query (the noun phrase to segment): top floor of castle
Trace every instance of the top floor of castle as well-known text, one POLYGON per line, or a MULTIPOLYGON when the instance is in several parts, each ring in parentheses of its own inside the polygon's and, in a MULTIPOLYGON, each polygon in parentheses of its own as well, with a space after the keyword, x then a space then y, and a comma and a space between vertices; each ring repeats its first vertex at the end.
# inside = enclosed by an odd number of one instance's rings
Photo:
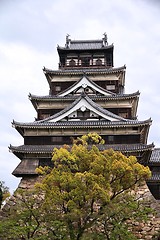
POLYGON ((66 39, 66 43, 64 47, 62 47, 58 46, 57 48, 59 56, 59 69, 70 69, 91 68, 109 68, 113 67, 113 51, 114 47, 112 43, 112 45, 108 45, 107 37, 106 33, 104 33, 104 37, 100 40, 71 40, 67 34, 66 39))

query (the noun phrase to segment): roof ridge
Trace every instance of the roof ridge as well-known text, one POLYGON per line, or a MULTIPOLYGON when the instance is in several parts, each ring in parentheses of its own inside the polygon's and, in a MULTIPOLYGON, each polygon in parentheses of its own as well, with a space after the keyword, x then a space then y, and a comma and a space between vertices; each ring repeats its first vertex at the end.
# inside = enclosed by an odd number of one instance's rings
POLYGON ((46 122, 43 120, 48 120, 46 119, 38 121, 37 121, 25 123, 23 122, 18 122, 14 120, 13 120, 12 124, 14 127, 19 126, 25 127, 26 126, 31 126, 29 127, 38 126, 46 126, 51 127, 53 124, 54 128, 56 126, 65 126, 69 125, 75 127, 75 126, 78 122, 78 126, 83 125, 89 126, 87 125, 96 126, 102 126, 106 125, 115 126, 120 126, 133 125, 131 126, 144 125, 149 124, 150 121, 151 123, 151 119, 149 119, 142 121, 134 120, 130 120, 126 119, 126 121, 109 121, 105 120, 101 121, 91 121, 93 120, 87 121, 83 120, 79 121, 69 121, 51 122, 46 122))
POLYGON ((70 40, 70 44, 71 43, 77 42, 75 43, 79 42, 77 43, 81 42, 79 43, 84 42, 103 42, 103 40, 101 39, 93 39, 91 40, 87 39, 83 39, 81 40, 70 40))
POLYGON ((89 79, 88 76, 86 76, 85 72, 82 77, 77 81, 70 86, 69 87, 58 94, 59 96, 63 94, 77 85, 79 84, 77 83, 80 83, 83 79, 85 77, 89 83, 90 83, 95 87, 106 93, 110 94, 111 95, 116 95, 116 94, 103 88, 95 83, 95 82, 89 79))
MULTIPOLYGON (((139 89, 138 91, 132 93, 124 94, 116 94, 109 96, 110 95, 103 96, 99 95, 93 96, 95 95, 90 95, 91 98, 117 98, 135 96, 140 95, 139 89)), ((34 94, 29 93, 29 95, 28 96, 30 100, 36 98, 48 98, 53 99, 51 98, 55 99, 54 98, 60 99, 69 98, 77 98, 77 96, 62 96, 64 97, 57 95, 50 95, 52 94, 46 95, 42 95, 42 96, 34 94)))

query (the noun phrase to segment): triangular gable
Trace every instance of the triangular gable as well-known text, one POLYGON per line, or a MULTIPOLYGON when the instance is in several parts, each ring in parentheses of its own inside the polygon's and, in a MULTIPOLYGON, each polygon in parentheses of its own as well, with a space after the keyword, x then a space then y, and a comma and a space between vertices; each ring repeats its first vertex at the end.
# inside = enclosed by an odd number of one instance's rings
POLYGON ((78 121, 83 120, 94 121, 98 120, 113 121, 125 121, 127 120, 102 108, 97 104, 90 99, 87 95, 83 94, 79 97, 79 98, 72 103, 69 107, 67 107, 61 111, 50 117, 40 121, 41 122, 50 122, 69 121, 78 121), (85 119, 83 119, 83 116, 85 116, 85 119))
POLYGON ((82 78, 70 87, 57 95, 62 96, 66 96, 72 93, 77 91, 77 93, 82 94, 80 93, 84 92, 88 94, 95 92, 97 92, 101 94, 102 95, 106 96, 110 96, 115 95, 115 94, 102 88, 92 81, 90 80, 84 75, 82 78))

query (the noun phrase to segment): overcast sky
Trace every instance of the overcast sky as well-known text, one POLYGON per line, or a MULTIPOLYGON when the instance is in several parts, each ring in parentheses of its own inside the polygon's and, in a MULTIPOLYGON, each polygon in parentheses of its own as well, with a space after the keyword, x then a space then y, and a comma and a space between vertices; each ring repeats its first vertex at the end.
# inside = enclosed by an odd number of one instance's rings
POLYGON ((19 180, 11 174, 20 161, 20 160, 7 150, 10 144, 17 146, 23 144, 23 139, 11 125, 13 119, 20 122, 29 122, 34 121, 36 113, 31 103, 28 99, 28 94, 47 95, 49 92, 49 87, 42 70, 43 66, 56 70, 58 69, 58 55, 56 50, 57 44, 64 47, 66 34, 70 34, 72 40, 89 39, 101 39, 105 31, 108 36, 108 40, 109 44, 114 43, 114 66, 119 67, 126 64, 126 93, 132 93, 138 90, 141 92, 139 104, 138 113, 138 120, 145 120, 151 117, 153 121, 150 131, 148 140, 148 144, 154 142, 156 147, 160 147, 160 96, 159 92, 160 84, 160 4, 158 0, 146 1, 148 0, 93 0, 91 1, 81 0, 0 0, 0 107, 0 180, 5 181, 6 185, 10 188, 11 192, 17 188, 19 180))

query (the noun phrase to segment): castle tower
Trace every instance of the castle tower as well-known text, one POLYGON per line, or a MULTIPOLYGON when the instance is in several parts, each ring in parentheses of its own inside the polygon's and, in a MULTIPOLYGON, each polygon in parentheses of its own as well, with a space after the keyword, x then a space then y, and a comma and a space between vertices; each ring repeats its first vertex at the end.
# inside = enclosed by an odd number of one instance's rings
POLYGON ((160 199, 159 181, 160 179, 159 167, 160 149, 154 149, 154 144, 147 144, 147 140, 150 126, 152 122, 151 119, 140 121, 136 117, 139 97, 139 91, 129 94, 125 94, 125 76, 126 66, 115 68, 113 61, 113 55, 114 45, 108 45, 107 35, 105 34, 101 40, 78 40, 74 41, 69 38, 69 35, 66 36, 66 43, 64 47, 57 46, 57 50, 59 55, 59 70, 52 70, 45 68, 43 70, 49 85, 49 95, 45 96, 37 96, 29 93, 29 98, 37 113, 36 121, 25 123, 13 121, 12 125, 20 133, 24 140, 24 144, 20 146, 14 146, 10 145, 9 149, 20 159, 20 163, 12 173, 17 177, 22 177, 22 181, 25 179, 36 179, 37 175, 35 171, 36 167, 48 165, 52 166, 51 160, 53 148, 62 146, 64 144, 71 144, 73 138, 79 137, 90 132, 95 132, 102 136, 105 141, 104 149, 112 148, 117 151, 121 151, 124 155, 135 155, 140 163, 146 165, 150 166, 153 173, 152 178, 148 181, 148 185, 155 198, 160 199))

